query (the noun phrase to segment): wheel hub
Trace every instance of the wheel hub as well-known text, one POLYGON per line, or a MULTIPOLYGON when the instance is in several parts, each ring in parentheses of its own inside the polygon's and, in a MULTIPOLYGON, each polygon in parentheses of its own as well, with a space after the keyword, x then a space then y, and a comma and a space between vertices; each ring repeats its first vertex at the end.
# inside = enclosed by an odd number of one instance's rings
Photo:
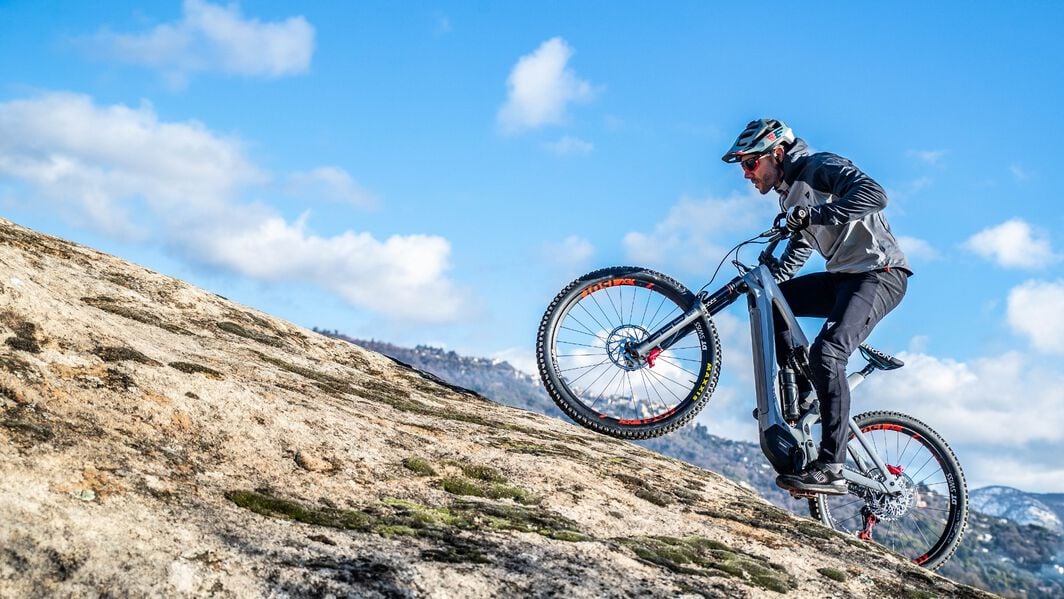
MULTIPOLYGON (((906 473, 898 477, 899 492, 892 494, 874 492, 862 487, 853 486, 851 490, 864 499, 868 512, 874 515, 879 522, 887 522, 899 520, 915 507, 917 499, 917 489, 910 477, 906 473)), ((882 481, 887 479, 877 469, 869 473, 874 478, 882 481)))
POLYGON ((625 324, 615 328, 607 337, 606 349, 611 360, 615 365, 627 371, 634 371, 643 367, 644 362, 633 358, 628 350, 649 336, 649 332, 639 325, 625 324))

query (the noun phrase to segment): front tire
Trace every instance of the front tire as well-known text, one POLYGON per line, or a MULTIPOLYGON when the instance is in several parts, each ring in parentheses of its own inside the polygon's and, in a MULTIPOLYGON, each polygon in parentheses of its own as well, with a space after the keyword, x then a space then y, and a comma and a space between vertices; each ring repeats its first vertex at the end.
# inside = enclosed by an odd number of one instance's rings
MULTIPOLYGON (((962 539, 968 519, 968 494, 963 472, 953 452, 939 434, 917 419, 895 412, 877 411, 860 414, 853 419, 889 469, 900 469, 905 488, 900 495, 889 496, 849 483, 849 494, 838 496, 818 495, 809 501, 809 510, 812 517, 837 530, 870 539, 928 569, 936 570, 951 557, 962 539)), ((862 460, 872 468, 861 472, 872 478, 881 477, 855 436, 850 436, 846 468, 861 471, 857 461, 862 460)))
POLYGON ((624 439, 645 439, 664 435, 686 424, 705 406, 718 380, 720 349, 716 328, 708 317, 701 318, 683 332, 679 338, 650 362, 633 363, 623 354, 625 345, 641 341, 695 304, 698 299, 679 282, 654 271, 633 267, 611 267, 588 274, 571 283, 556 296, 543 316, 537 338, 537 359, 543 383, 558 407, 576 422, 598 432, 624 439))

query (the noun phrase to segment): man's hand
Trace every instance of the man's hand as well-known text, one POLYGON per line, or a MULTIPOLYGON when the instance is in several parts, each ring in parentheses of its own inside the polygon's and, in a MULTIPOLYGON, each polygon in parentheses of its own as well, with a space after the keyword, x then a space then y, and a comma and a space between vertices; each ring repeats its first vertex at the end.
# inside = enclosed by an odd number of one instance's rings
POLYGON ((808 227, 810 223, 810 209, 806 206, 793 206, 786 211, 786 224, 789 231, 794 232, 800 231, 808 227))

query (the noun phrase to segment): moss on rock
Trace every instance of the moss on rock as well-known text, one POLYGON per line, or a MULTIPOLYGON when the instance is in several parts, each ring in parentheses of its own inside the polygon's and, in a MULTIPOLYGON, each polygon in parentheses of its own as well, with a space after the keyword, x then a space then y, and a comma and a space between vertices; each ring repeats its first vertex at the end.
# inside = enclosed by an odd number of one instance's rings
POLYGON ((780 593, 785 593, 796 587, 796 583, 782 566, 770 563, 761 557, 731 548, 721 542, 701 537, 674 538, 670 537, 639 537, 621 540, 622 544, 629 546, 640 559, 679 573, 708 577, 723 576, 735 579, 745 584, 780 593))
POLYGON ((168 364, 171 367, 183 372, 190 374, 203 374, 211 378, 220 379, 224 378, 222 373, 208 367, 194 363, 175 361, 168 364))
POLYGON ((402 460, 402 465, 419 476, 432 476, 436 475, 436 471, 427 460, 419 457, 409 457, 402 460))

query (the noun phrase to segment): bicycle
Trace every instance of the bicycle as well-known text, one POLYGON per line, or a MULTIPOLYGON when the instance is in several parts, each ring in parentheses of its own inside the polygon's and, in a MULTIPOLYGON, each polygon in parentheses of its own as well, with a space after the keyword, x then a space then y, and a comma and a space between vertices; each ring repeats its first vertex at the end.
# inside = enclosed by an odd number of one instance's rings
MULTIPOLYGON (((537 336, 537 361, 544 385, 559 408, 576 422, 597 432, 624 439, 645 439, 664 435, 689 423, 708 401, 720 376, 721 346, 712 317, 745 295, 749 301, 760 446, 771 465, 779 474, 799 472, 818 455, 814 427, 819 421, 819 402, 800 399, 796 382, 807 373, 809 344, 768 268, 778 243, 790 234, 776 222, 772 228, 728 251, 739 274, 715 292, 692 293, 679 282, 659 272, 636 267, 608 267, 580 277, 559 292, 543 316, 537 336), (777 313, 791 331, 791 346, 784 348, 785 366, 776 365, 774 319, 777 313), (738 257, 740 248, 753 243, 766 244, 755 267, 743 264, 738 257)), ((849 492, 841 496, 791 494, 806 499, 811 517, 836 530, 876 542, 928 569, 937 569, 954 554, 967 526, 968 496, 963 472, 952 450, 939 434, 912 416, 890 411, 871 411, 852 417, 844 474, 849 492)), ((851 391, 878 370, 888 371, 904 366, 899 360, 862 343, 860 350, 868 365, 847 377, 851 391)))

